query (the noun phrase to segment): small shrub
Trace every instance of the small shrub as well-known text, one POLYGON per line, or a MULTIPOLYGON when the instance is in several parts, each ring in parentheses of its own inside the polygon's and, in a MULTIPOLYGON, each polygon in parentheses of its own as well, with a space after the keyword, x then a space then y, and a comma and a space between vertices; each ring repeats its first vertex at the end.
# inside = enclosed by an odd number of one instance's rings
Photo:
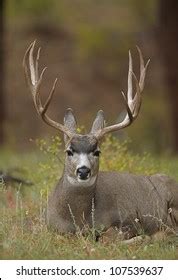
POLYGON ((159 165, 149 154, 145 153, 141 155, 137 154, 133 154, 128 148, 128 141, 123 142, 119 142, 119 140, 113 136, 109 135, 105 140, 102 145, 101 152, 102 152, 101 157, 101 169, 103 170, 114 171, 129 172, 139 174, 144 174, 146 175, 155 173, 159 171, 159 165))

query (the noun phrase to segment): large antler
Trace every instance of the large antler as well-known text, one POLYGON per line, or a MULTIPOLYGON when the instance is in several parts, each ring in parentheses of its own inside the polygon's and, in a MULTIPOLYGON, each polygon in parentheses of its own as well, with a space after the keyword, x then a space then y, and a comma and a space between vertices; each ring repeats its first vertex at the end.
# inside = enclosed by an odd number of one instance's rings
POLYGON ((136 76, 133 71, 133 65, 131 53, 129 50, 129 61, 128 82, 128 89, 127 94, 126 96, 122 90, 122 93, 123 99, 126 107, 127 113, 123 121, 120 123, 102 128, 102 129, 97 132, 96 131, 96 136, 99 140, 100 139, 107 133, 116 131, 126 127, 130 125, 137 117, 140 110, 141 104, 141 92, 143 91, 146 72, 150 60, 147 61, 146 65, 144 65, 144 62, 142 54, 140 49, 137 46, 138 54, 139 52, 140 64, 140 76, 139 81, 138 81, 136 76), (134 78, 136 88, 136 92, 134 96, 133 92, 133 86, 132 81, 134 78))
POLYGON ((48 116, 46 113, 54 93, 57 81, 57 77, 55 80, 49 95, 44 105, 43 106, 40 97, 40 89, 43 78, 43 76, 47 68, 47 67, 43 68, 43 69, 40 75, 39 74, 38 65, 40 54, 40 48, 38 49, 37 54, 35 61, 34 60, 34 53, 35 43, 37 42, 33 41, 35 42, 31 43, 26 52, 24 56, 23 63, 24 70, 25 72, 25 76, 29 87, 32 94, 33 101, 38 114, 39 114, 44 122, 58 130, 64 133, 69 137, 71 138, 73 134, 72 133, 67 127, 61 124, 54 121, 50 118, 48 116))

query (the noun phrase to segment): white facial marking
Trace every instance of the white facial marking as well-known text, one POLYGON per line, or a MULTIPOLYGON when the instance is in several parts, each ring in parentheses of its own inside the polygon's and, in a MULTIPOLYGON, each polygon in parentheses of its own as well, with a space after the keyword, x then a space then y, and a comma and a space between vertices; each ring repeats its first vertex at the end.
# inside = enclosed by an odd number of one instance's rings
POLYGON ((86 166, 87 168, 91 168, 90 162, 89 162, 87 154, 83 153, 82 152, 79 156, 79 162, 76 169, 83 167, 81 166, 86 166))
POLYGON ((74 178, 70 176, 67 176, 68 181, 71 185, 76 186, 81 186, 86 187, 84 186, 88 187, 86 186, 91 186, 95 183, 97 175, 96 177, 96 175, 94 176, 89 178, 85 180, 81 180, 81 179, 77 177, 78 178, 74 178))

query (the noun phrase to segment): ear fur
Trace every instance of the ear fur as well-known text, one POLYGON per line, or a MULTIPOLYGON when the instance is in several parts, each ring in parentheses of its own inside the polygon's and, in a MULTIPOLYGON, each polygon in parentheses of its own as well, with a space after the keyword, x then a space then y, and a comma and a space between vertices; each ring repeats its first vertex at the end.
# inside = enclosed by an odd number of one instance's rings
MULTIPOLYGON (((72 133, 76 133, 77 127, 77 123, 75 118, 73 114, 73 112, 71 108, 68 108, 66 111, 64 118, 64 124, 72 133)), ((67 136, 67 135, 64 134, 64 141, 66 144, 68 140, 69 140, 67 136)))
POLYGON ((104 112, 101 110, 99 111, 98 111, 97 115, 93 123, 90 133, 94 134, 99 130, 103 128, 105 124, 104 116, 104 112))

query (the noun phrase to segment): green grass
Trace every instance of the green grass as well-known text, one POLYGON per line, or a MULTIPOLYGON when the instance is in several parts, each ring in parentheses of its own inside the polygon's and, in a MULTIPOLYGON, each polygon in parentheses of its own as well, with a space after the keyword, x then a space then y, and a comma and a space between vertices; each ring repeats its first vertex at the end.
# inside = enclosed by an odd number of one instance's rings
MULTIPOLYGON (((0 188, 0 259, 178 259, 178 243, 176 238, 171 237, 155 241, 146 239, 140 243, 129 245, 124 245, 117 239, 113 240, 108 238, 104 238, 99 242, 95 242, 91 233, 84 237, 79 234, 75 236, 71 235, 60 235, 49 231, 46 226, 44 219, 44 211, 46 207, 48 194, 59 178, 62 170, 63 162, 63 153, 61 147, 61 143, 59 137, 53 137, 49 144, 44 140, 37 140, 39 148, 32 153, 16 154, 14 152, 6 150, 1 151, 0 166, 11 170, 16 175, 20 176, 33 182, 34 186, 6 186, 1 181, 0 188)), ((127 171, 139 174, 152 174, 158 172, 165 173, 172 176, 178 180, 178 158, 157 158, 147 154, 137 155, 131 153, 128 148, 128 143, 120 143, 112 137, 108 137, 102 146, 101 165, 101 170, 114 170, 127 171)))

